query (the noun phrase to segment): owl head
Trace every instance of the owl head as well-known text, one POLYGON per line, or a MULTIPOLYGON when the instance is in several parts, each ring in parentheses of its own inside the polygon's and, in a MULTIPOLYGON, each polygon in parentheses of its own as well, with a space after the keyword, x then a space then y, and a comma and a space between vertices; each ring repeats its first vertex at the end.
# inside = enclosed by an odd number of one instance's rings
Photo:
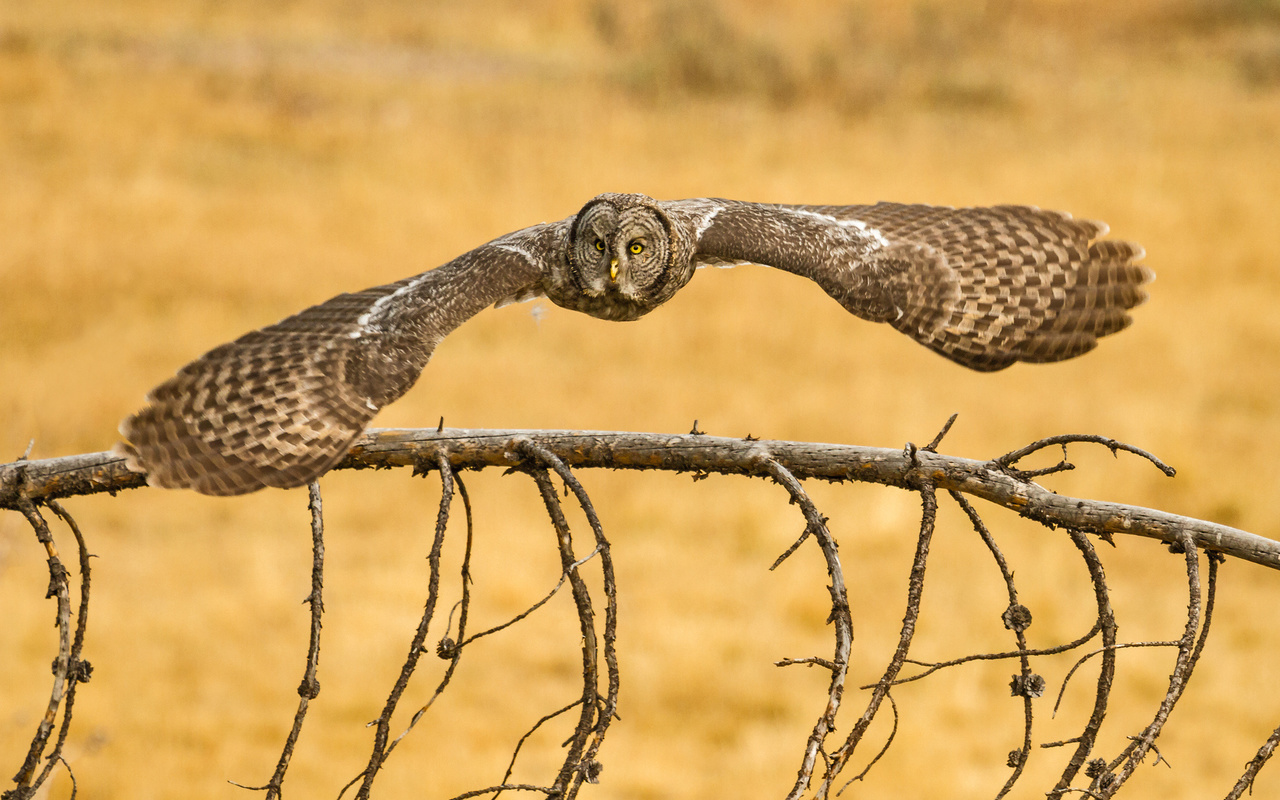
POLYGON ((655 200, 639 194, 602 194, 588 202, 571 222, 564 275, 552 282, 547 295, 557 304, 610 320, 636 319, 666 301, 690 279, 693 270, 692 254, 683 251, 678 229, 655 200))

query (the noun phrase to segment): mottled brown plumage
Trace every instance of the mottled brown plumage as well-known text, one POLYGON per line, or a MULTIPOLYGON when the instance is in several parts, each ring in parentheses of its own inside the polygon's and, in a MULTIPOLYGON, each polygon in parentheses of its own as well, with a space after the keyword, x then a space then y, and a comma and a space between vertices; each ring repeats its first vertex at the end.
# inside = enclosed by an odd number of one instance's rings
POLYGON ((146 472, 152 486, 189 487, 210 495, 236 495, 267 486, 302 486, 334 465, 377 412, 409 390, 444 336, 486 306, 545 295, 558 305, 610 320, 634 320, 665 302, 690 280, 699 265, 757 263, 789 271, 814 281, 852 314, 889 325, 972 370, 999 370, 1017 361, 1048 362, 1077 357, 1129 323, 1128 310, 1143 301, 1150 271, 1135 263, 1144 254, 1136 244, 1102 239, 1107 226, 1029 207, 954 208, 883 203, 872 206, 786 206, 711 199, 656 201, 642 195, 608 194, 595 198, 573 217, 511 233, 413 278, 338 297, 219 347, 192 362, 148 395, 146 407, 120 424, 125 441, 116 447, 132 469, 146 472))

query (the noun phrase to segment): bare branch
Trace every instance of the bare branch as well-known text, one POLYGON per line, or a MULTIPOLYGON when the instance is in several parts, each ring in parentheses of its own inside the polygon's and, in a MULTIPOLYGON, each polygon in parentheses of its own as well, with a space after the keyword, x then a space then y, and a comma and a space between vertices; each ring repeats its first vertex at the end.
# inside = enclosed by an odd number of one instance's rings
POLYGON ((13 779, 20 797, 31 797, 48 776, 60 754, 56 748, 49 756, 45 769, 36 774, 42 756, 47 745, 59 710, 63 704, 72 667, 72 637, 70 627, 71 610, 68 573, 59 556, 54 540, 46 522, 34 504, 24 498, 20 508, 35 532, 38 540, 45 549, 50 578, 46 596, 56 599, 56 619, 59 635, 58 654, 53 663, 54 680, 47 706, 22 765, 13 779))
POLYGON ((1176 474, 1175 470, 1147 451, 1107 437, 1085 434, 1064 434, 1045 438, 999 457, 992 462, 1002 467, 1011 467, 1023 458, 1031 454, 1047 447, 1072 443, 1093 443, 1105 446, 1116 456, 1120 450, 1137 455, 1151 462, 1167 476, 1172 477, 1176 474))
POLYGON ((390 753, 388 742, 390 722, 401 696, 405 690, 419 660, 438 597, 440 570, 440 558, 454 490, 453 471, 448 468, 446 458, 440 453, 437 460, 440 467, 441 495, 433 542, 428 558, 430 565, 428 596, 420 622, 411 643, 404 665, 380 715, 377 719, 374 745, 368 764, 360 776, 361 784, 356 796, 358 800, 365 800, 369 797, 376 774, 390 753))
POLYGON ((478 797, 486 794, 497 793, 504 791, 524 791, 535 792, 551 796, 558 796, 559 789, 552 787, 544 787, 527 784, 503 784, 471 791, 455 796, 449 800, 466 800, 473 797, 478 797))
MULTIPOLYGON (((1009 604, 1002 617, 1006 627, 1014 632, 1018 649, 1020 685, 1029 685, 1032 674, 1025 630, 1031 623, 1031 612, 1020 604, 1013 573, 1005 557, 981 517, 969 502, 959 492, 951 491, 950 495, 961 507, 994 559, 1006 586, 1009 604)), ((1024 734, 1022 746, 1018 751, 1011 751, 1008 762, 1013 771, 996 797, 1001 798, 1008 794, 1021 776, 1032 751, 1033 717, 1032 701, 1033 697, 1030 692, 1022 692, 1021 696, 1024 710, 1024 734)))
MULTIPOLYGON (((1184 691, 1207 642, 1215 603, 1218 569, 1226 554, 1280 569, 1280 543, 1235 529, 1143 508, 1059 496, 1031 480, 1069 469, 1067 445, 1090 443, 1144 457, 1170 476, 1174 471, 1147 452, 1101 436, 1051 436, 989 462, 937 454, 954 416, 927 446, 890 449, 713 437, 696 430, 686 435, 551 431, 378 430, 365 434, 339 468, 360 469, 411 466, 416 474, 438 471, 441 482, 426 603, 405 661, 378 718, 369 763, 339 794, 360 783, 357 796, 365 799, 388 757, 444 692, 470 643, 521 622, 568 584, 579 622, 582 680, 577 699, 538 720, 518 741, 500 784, 458 795, 462 799, 522 790, 570 800, 601 775, 598 754, 617 709, 620 681, 617 654, 618 596, 610 545, 593 503, 573 469, 584 468, 684 471, 699 479, 713 473, 765 477, 784 488, 805 519, 804 531, 773 568, 813 537, 827 563, 834 656, 781 659, 777 664, 820 666, 831 673, 825 704, 808 736, 789 800, 829 798, 886 700, 893 716, 893 732, 852 781, 864 778, 893 742, 899 715, 894 689, 955 666, 982 660, 1018 659, 1009 687, 1023 709, 1020 744, 1008 754, 1009 773, 996 798, 1008 795, 1033 756, 1033 700, 1045 693, 1045 680, 1033 670, 1035 659, 1080 648, 1100 635, 1101 646, 1080 658, 1063 679, 1059 701, 1077 670, 1095 655, 1101 656, 1092 714, 1077 736, 1039 747, 1075 746, 1050 796, 1111 797, 1125 785, 1149 751, 1163 761, 1155 742, 1184 691), (867 706, 837 749, 826 749, 843 704, 853 641, 853 621, 836 540, 802 481, 815 478, 834 482, 863 481, 910 490, 921 496, 918 534, 898 641, 878 681, 870 685, 867 706), (497 467, 532 476, 554 531, 561 567, 560 582, 543 598, 506 623, 472 635, 468 630, 473 532, 470 500, 457 470, 497 467), (920 620, 928 557, 937 521, 939 489, 950 493, 991 555, 1006 590, 1007 603, 999 616, 1017 644, 1007 652, 973 654, 933 663, 908 657, 920 620), (1032 623, 1032 611, 1020 603, 1014 570, 970 498, 981 497, 1050 528, 1063 527, 1083 559, 1095 594, 1096 618, 1090 630, 1077 640, 1048 648, 1030 649, 1025 632, 1032 623), (1162 540, 1184 555, 1188 596, 1185 630, 1175 642, 1118 642, 1110 587, 1090 533, 1106 540, 1118 532, 1162 540), (1109 761, 1093 753, 1111 699, 1119 649, 1159 645, 1178 648, 1167 690, 1151 722, 1109 761), (455 494, 461 494, 468 522, 460 575, 461 598, 451 611, 435 652, 449 663, 436 689, 393 741, 389 725, 421 657, 440 593, 441 554, 455 494), (508 783, 526 741, 546 723, 579 708, 562 760, 549 786, 508 783), (585 557, 577 557, 563 502, 572 492, 591 529, 595 545, 585 557), (1060 446, 1063 460, 1049 468, 1022 470, 1016 465, 1035 452, 1060 446), (598 558, 601 583, 588 583, 585 567, 598 558), (592 593, 602 585, 603 631, 592 593), (1208 559, 1207 587, 1201 585, 1200 550, 1208 559), (901 677, 907 663, 924 668, 918 674, 901 677), (1082 770, 1091 783, 1085 788, 1073 785, 1082 770), (812 777, 820 762, 824 771, 816 787, 812 777)), ((62 759, 77 682, 88 680, 90 665, 80 659, 88 615, 90 557, 80 528, 54 498, 84 493, 111 492, 144 484, 107 453, 0 465, 0 507, 21 510, 47 551, 50 576, 48 596, 56 599, 59 651, 48 709, 6 800, 28 800, 62 759), (71 632, 70 580, 38 505, 48 506, 74 533, 80 552, 81 596, 74 636, 71 632), (48 747, 60 708, 64 718, 55 743, 48 747)), ((323 518, 318 484, 310 487, 313 549, 310 644, 294 722, 270 782, 258 789, 278 798, 311 697, 317 696, 323 557, 323 518)), ((1278 728, 1244 771, 1229 797, 1241 797, 1280 741, 1278 728)))
MULTIPOLYGON (((76 627, 73 637, 68 662, 68 684, 64 705, 62 722, 57 739, 51 752, 44 773, 37 783, 42 782, 51 770, 55 762, 62 763, 70 776, 71 770, 62 755, 66 739, 69 732, 78 684, 90 681, 93 668, 91 663, 81 657, 87 628, 90 594, 90 556, 83 534, 72 516, 56 501, 50 501, 48 506, 71 530, 76 541, 80 574, 80 601, 76 615, 76 627)), ((72 774, 73 794, 75 793, 75 780, 72 774)))
POLYGON ((1226 797, 1226 800, 1237 800, 1247 791, 1252 792, 1253 782, 1258 772, 1266 763, 1270 759, 1280 742, 1280 727, 1277 727, 1248 764, 1243 774, 1226 797))
MULTIPOLYGON (((844 690, 853 638, 853 628, 846 587, 835 541, 826 525, 827 519, 820 513, 799 481, 777 461, 768 458, 764 463, 772 479, 787 489, 793 503, 799 505, 807 522, 806 531, 815 537, 822 551, 832 583, 829 588, 832 604, 829 620, 835 624, 835 651, 831 668, 832 673, 826 706, 816 722, 808 740, 796 782, 788 796, 788 800, 801 797, 808 787, 817 758, 830 732, 834 729, 844 690)), ((826 777, 832 777, 829 763, 826 777)), ((788 555, 796 549, 793 545, 788 555)), ((777 561, 771 569, 778 567, 777 561)))
MULTIPOLYGON (((432 695, 412 716, 408 725, 388 746, 386 751, 387 757, 418 723, 423 716, 443 693, 450 681, 461 659, 464 644, 455 643, 448 635, 452 625, 452 609, 445 636, 437 644, 437 656, 450 662, 432 695)), ((470 600, 470 561, 472 553, 474 533, 472 511, 469 496, 461 477, 455 474, 453 479, 463 502, 466 520, 466 537, 463 561, 461 567, 461 599, 455 607, 460 608, 458 636, 460 640, 465 636, 470 600)), ((439 465, 442 473, 448 469, 447 462, 442 459, 439 465)))
POLYGON ((923 594, 925 569, 936 521, 937 503, 935 487, 924 479, 919 489, 922 501, 922 514, 917 546, 909 579, 906 609, 900 631, 899 642, 882 676, 873 689, 872 695, 862 716, 855 724, 845 743, 832 754, 828 776, 818 790, 818 797, 825 797, 834 778, 847 762, 865 734, 903 665, 915 633, 923 594))
POLYGON ((567 712, 582 702, 581 697, 567 705, 542 717, 520 738, 515 747, 502 781, 504 788, 498 790, 495 794, 495 800, 505 788, 506 783, 513 773, 516 761, 525 742, 545 723, 567 712))
POLYGON ((528 440, 520 440, 517 445, 522 451, 533 456, 555 471, 574 494, 591 528, 596 541, 596 551, 600 554, 603 588, 606 601, 605 627, 603 639, 605 661, 608 678, 608 688, 598 713, 598 718, 589 744, 583 753, 581 761, 574 777, 574 783, 566 798, 575 795, 583 781, 596 782, 602 766, 595 759, 610 725, 616 714, 620 684, 620 673, 616 649, 618 604, 616 578, 609 544, 595 508, 581 483, 562 459, 551 451, 528 440))
POLYGON ((1114 781, 1104 788, 1105 797, 1114 794, 1128 779, 1149 750, 1154 748, 1154 742, 1163 728, 1173 708, 1184 692, 1202 645, 1197 647, 1197 634, 1200 630, 1201 612, 1201 589, 1199 575, 1198 555, 1190 536, 1185 536, 1181 544, 1186 559, 1189 594, 1187 621, 1183 637, 1179 640, 1178 653, 1173 672, 1170 676, 1170 685, 1152 722, 1131 743, 1119 757, 1109 765, 1109 772, 1114 772, 1114 781))
MULTIPOLYGON (((657 469, 709 474, 756 474, 759 454, 765 451, 799 479, 853 480, 910 489, 913 472, 927 476, 939 490, 962 492, 1011 509, 1044 524, 1102 534, 1130 534, 1176 543, 1184 532, 1190 533, 1197 548, 1218 552, 1280 570, 1280 542, 1222 525, 1135 506, 1074 498, 1056 494, 1012 474, 1004 465, 1026 455, 1018 450, 994 462, 953 457, 918 449, 913 456, 896 449, 827 444, 737 439, 711 436, 579 431, 372 429, 362 436, 337 469, 382 468, 432 463, 444 452, 454 469, 520 466, 523 457, 511 449, 510 441, 524 437, 541 445, 571 468, 657 469)), ((123 460, 106 452, 52 459, 17 462, 0 466, 0 508, 17 508, 22 495, 33 501, 143 487, 144 476, 126 471, 123 460)), ((1106 438, 1073 435, 1042 440, 1041 447, 1068 441, 1094 441, 1145 456, 1145 452, 1106 438)))
POLYGON ((319 695, 320 685, 316 677, 320 645, 321 620, 323 612, 322 589, 323 585, 324 540, 323 505, 318 481, 313 481, 309 486, 309 508, 311 516, 312 551, 313 557, 310 594, 302 601, 310 605, 310 636, 304 676, 297 690, 300 697, 299 703, 290 732, 287 737, 274 773, 268 783, 262 786, 248 786, 231 781, 232 785, 256 791, 266 791, 268 800, 281 797, 284 778, 294 751, 310 701, 319 695))
MULTIPOLYGON (((1081 735, 1077 740, 1077 747, 1054 788, 1048 795, 1052 800, 1060 797, 1067 791, 1086 791, 1070 787, 1091 752, 1106 713, 1115 671, 1115 647, 1117 636, 1117 627, 1103 568, 1095 547, 1083 533, 1077 530, 1071 530, 1070 538, 1080 552, 1094 587, 1097 618, 1101 625, 1103 648, 1102 663, 1098 678, 1093 711, 1081 735)), ((1094 777, 1094 784, 1098 783, 1100 778, 1094 777)), ((1096 796, 1090 791, 1089 796, 1096 796)))
POLYGON ((598 639, 594 624, 594 612, 586 583, 576 569, 571 568, 574 561, 571 534, 553 484, 545 470, 534 468, 531 472, 557 532, 563 570, 568 574, 572 593, 578 613, 582 638, 582 656, 583 690, 580 698, 581 710, 579 721, 570 742, 563 765, 554 785, 560 788, 562 797, 571 798, 578 785, 574 775, 583 771, 583 754, 589 736, 597 723, 598 665, 598 639))
MULTIPOLYGON (((920 673, 895 680, 894 685, 908 684, 922 679, 938 671, 960 665, 978 661, 990 661, 1017 658, 1023 656, 1034 657, 1057 654, 1075 649, 1096 636, 1101 628, 1100 624, 1096 622, 1088 632, 1077 639, 1054 647, 1033 649, 1023 649, 994 653, 979 653, 939 662, 928 662, 907 658, 904 662, 927 668, 920 673)), ((868 689, 875 685, 871 684, 859 688, 868 689)))

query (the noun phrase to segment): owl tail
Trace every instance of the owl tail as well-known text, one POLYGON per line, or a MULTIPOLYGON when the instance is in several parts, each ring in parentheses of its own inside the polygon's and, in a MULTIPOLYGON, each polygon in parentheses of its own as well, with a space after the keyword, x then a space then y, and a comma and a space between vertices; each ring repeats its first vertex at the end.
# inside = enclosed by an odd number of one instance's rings
POLYGON ((1155 275, 1137 262, 1145 253, 1138 245, 1124 241, 1096 240, 1108 231, 1104 223, 1074 219, 1066 214, 1027 207, 1000 206, 991 208, 935 209, 933 215, 918 214, 910 233, 902 231, 881 254, 892 276, 890 282, 897 317, 888 320, 893 327, 959 364, 980 371, 998 371, 1018 361, 1040 363, 1071 359, 1095 348, 1098 338, 1120 331, 1132 322, 1127 312, 1147 298, 1143 288, 1155 275))

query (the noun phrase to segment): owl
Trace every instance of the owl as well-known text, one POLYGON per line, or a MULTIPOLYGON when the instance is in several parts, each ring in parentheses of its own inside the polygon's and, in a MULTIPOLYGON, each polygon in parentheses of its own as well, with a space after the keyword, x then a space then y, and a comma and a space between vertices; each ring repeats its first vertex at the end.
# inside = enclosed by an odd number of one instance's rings
POLYGON ((673 297, 703 265, 761 264, 807 277, 858 318, 886 324, 960 365, 979 371, 1000 370, 1016 362, 1054 362, 1079 356, 1130 323, 1129 310, 1143 301, 1152 272, 1137 263, 1144 251, 1133 243, 1105 239, 1106 225, 1028 206, 960 208, 884 203, 856 206, 775 205, 707 198, 657 201, 642 194, 597 195, 572 217, 511 232, 420 275, 335 298, 213 349, 152 390, 143 409, 123 421, 117 452, 154 487, 188 487, 209 495, 236 495, 267 487, 305 486, 337 463, 379 410, 410 390, 442 338, 485 307, 544 296, 557 305, 608 320, 636 320, 673 297))

